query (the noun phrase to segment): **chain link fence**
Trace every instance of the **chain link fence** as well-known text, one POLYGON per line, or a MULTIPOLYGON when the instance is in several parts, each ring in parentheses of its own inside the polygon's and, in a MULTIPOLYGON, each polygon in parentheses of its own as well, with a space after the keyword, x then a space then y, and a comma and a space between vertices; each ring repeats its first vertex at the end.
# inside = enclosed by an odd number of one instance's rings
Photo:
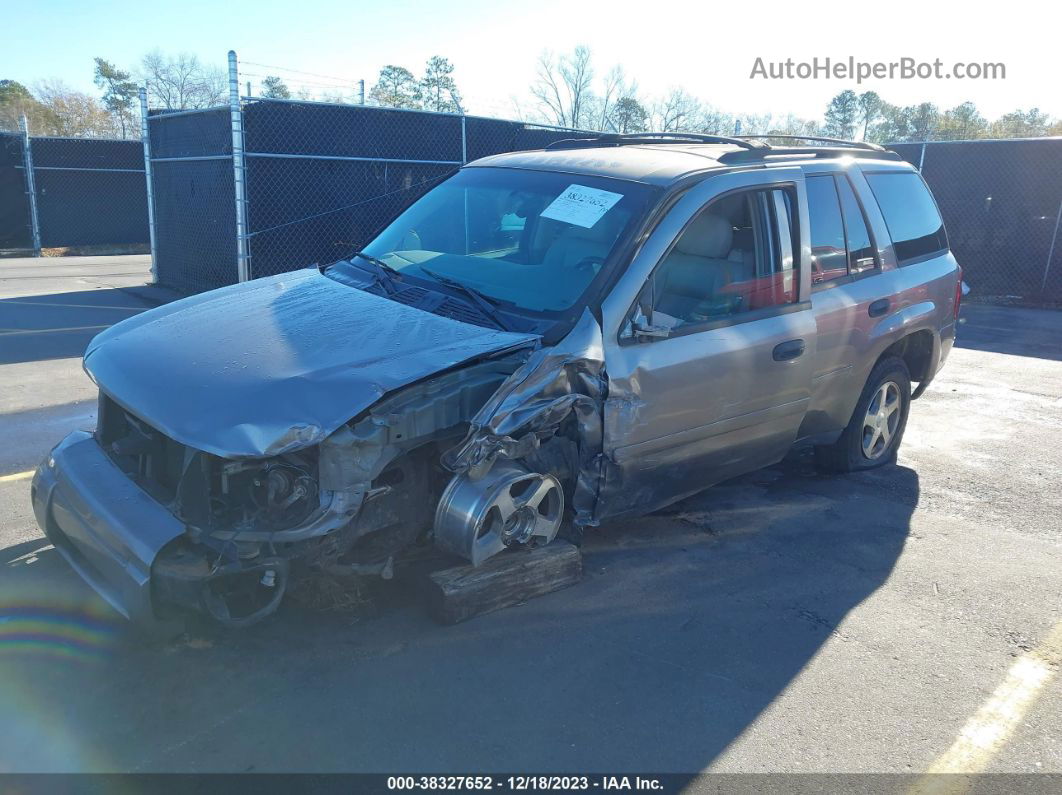
POLYGON ((239 97, 235 55, 230 53, 230 105, 198 111, 146 113, 146 151, 151 171, 149 198, 153 208, 154 262, 158 282, 190 293, 238 282, 245 259, 247 279, 340 260, 362 246, 401 209, 469 161, 494 153, 537 148, 573 134, 571 129, 462 115, 334 103, 239 97))
POLYGON ((334 262, 365 244, 377 230, 412 200, 471 160, 491 154, 541 147, 572 132, 536 127, 521 123, 474 117, 372 107, 257 99, 243 103, 250 277, 269 275, 312 264, 334 262))
POLYGON ((129 253, 147 250, 149 236, 144 161, 140 141, 122 140, 46 137, 32 137, 25 131, 21 134, 0 134, 0 250, 38 254, 74 249, 103 253, 129 253))
POLYGON ((964 278, 971 290, 971 298, 992 301, 1040 305, 1062 305, 1062 138, 1042 138, 913 143, 888 146, 921 170, 940 207, 953 251, 964 270, 964 278))
POLYGON ((155 243, 153 255, 157 281, 185 292, 197 292, 236 282, 236 234, 231 122, 228 106, 191 112, 161 112, 148 116, 147 148, 150 158, 155 243))

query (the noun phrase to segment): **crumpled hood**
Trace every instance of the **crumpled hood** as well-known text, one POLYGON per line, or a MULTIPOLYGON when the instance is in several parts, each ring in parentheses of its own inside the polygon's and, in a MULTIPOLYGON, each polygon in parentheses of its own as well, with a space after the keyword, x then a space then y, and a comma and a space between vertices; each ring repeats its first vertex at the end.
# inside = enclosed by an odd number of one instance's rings
POLYGON ((85 353, 84 366, 95 382, 118 403, 166 435, 191 447, 225 457, 261 457, 315 444, 391 391, 486 354, 534 344, 538 336, 486 329, 412 308, 337 282, 312 268, 207 292, 151 310, 112 326, 94 338, 85 353))

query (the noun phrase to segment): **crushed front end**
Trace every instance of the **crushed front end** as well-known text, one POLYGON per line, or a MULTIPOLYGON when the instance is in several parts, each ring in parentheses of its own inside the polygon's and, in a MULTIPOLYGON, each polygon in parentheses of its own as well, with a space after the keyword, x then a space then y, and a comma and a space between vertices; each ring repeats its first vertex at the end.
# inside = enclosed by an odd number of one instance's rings
POLYGON ((441 464, 444 453, 467 435, 471 419, 525 360, 529 351, 523 348, 429 378, 391 394, 316 444, 271 456, 226 458, 176 442, 101 391, 96 433, 77 432, 63 440, 42 463, 33 482, 32 495, 38 523, 65 558, 112 605, 130 620, 146 624, 178 607, 204 612, 225 625, 240 626, 256 622, 276 611, 293 576, 317 573, 391 576, 396 554, 431 535, 437 501, 454 475, 441 464))

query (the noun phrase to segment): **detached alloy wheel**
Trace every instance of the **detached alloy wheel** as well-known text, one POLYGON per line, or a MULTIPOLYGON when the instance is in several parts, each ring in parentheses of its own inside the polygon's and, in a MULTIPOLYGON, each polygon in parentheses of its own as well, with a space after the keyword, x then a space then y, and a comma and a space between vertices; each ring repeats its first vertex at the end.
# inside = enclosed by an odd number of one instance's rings
POLYGON ((897 357, 890 357, 878 363, 870 375, 847 427, 834 445, 815 447, 815 458, 818 468, 832 472, 850 472, 875 468, 893 461, 905 430, 910 404, 910 375, 905 363, 897 357))

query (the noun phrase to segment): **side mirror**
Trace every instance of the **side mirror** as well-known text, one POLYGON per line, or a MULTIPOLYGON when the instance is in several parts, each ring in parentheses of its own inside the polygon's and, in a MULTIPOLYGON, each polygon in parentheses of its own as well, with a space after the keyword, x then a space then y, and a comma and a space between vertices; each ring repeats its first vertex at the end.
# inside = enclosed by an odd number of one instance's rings
POLYGON ((670 328, 652 324, 640 308, 628 322, 621 336, 628 339, 647 341, 666 338, 670 335, 670 328))
POLYGON ((671 329, 665 326, 653 325, 644 318, 632 320, 633 336, 637 339, 661 339, 669 337, 671 329))

